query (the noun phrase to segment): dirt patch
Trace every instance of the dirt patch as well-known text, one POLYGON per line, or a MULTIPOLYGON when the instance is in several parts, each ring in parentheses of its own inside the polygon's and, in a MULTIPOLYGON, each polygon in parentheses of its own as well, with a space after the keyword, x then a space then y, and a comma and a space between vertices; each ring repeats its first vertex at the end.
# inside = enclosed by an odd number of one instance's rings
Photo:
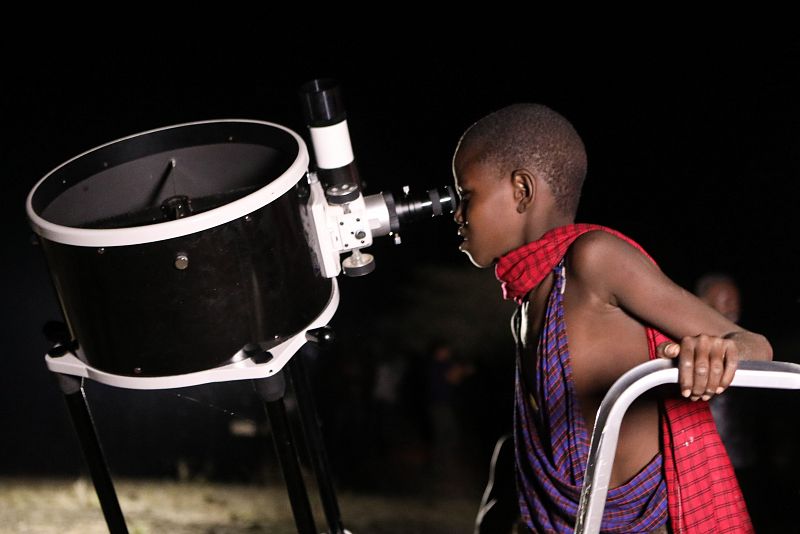
MULTIPOLYGON (((296 530, 285 489, 276 487, 220 484, 122 480, 114 482, 130 534, 226 534, 255 533, 294 534, 296 530)), ((48 534, 104 534, 108 531, 91 481, 82 478, 75 480, 41 479, 7 479, 0 479, 0 532, 48 534)), ((337 494, 345 527, 353 533, 387 534, 461 532, 471 532, 477 503, 468 498, 388 497, 350 493, 337 494)), ((320 504, 310 495, 319 532, 327 530, 320 504)))

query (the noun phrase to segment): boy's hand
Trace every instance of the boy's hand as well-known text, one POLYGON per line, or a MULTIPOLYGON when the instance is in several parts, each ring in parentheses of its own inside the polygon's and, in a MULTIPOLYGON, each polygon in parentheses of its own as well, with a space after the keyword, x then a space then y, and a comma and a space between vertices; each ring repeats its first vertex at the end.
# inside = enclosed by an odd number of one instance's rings
POLYGON ((672 342, 661 343, 657 348, 657 356, 668 358, 678 358, 679 378, 679 384, 682 395, 694 401, 701 399, 708 402, 715 394, 721 394, 731 383, 738 365, 739 356, 737 345, 733 340, 704 334, 694 336, 688 336, 681 339, 680 343, 672 342))

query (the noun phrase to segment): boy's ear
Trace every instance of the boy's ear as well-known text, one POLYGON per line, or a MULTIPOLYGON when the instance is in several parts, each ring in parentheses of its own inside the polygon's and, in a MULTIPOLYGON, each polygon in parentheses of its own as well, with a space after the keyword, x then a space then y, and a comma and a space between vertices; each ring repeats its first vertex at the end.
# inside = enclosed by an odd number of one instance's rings
POLYGON ((514 197, 517 204, 517 213, 524 213, 533 202, 536 191, 536 182, 532 173, 525 169, 518 169, 512 172, 512 183, 514 190, 514 197))

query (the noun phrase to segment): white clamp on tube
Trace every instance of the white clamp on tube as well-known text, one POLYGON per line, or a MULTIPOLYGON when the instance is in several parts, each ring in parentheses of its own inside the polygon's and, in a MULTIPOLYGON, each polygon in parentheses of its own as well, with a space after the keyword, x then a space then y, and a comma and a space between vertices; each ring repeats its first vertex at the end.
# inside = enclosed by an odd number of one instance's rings
MULTIPOLYGON (((375 265, 374 258, 369 254, 361 253, 360 249, 372 245, 372 233, 368 226, 365 207, 347 125, 346 115, 337 83, 331 79, 315 79, 303 85, 300 92, 304 117, 308 126, 317 168, 317 177, 321 185, 328 208, 323 221, 314 219, 318 229, 321 223, 325 228, 319 237, 320 241, 330 238, 337 255, 342 252, 353 251, 342 263, 345 274, 352 276, 362 276, 374 270, 375 265)), ((337 276, 339 269, 338 265, 333 269, 324 269, 325 276, 337 276)), ((320 243, 323 256, 328 245, 320 243)), ((322 264, 328 263, 328 259, 323 259, 322 264)))
POLYGON ((308 126, 317 169, 308 175, 310 188, 308 211, 311 215, 307 232, 316 234, 315 247, 321 272, 327 277, 335 277, 343 270, 347 276, 362 276, 374 270, 375 264, 373 256, 360 250, 372 244, 373 237, 395 234, 395 242, 399 243, 398 231, 405 223, 454 212, 456 199, 452 188, 448 186, 432 189, 417 197, 412 197, 406 187, 402 196, 395 197, 390 191, 364 197, 361 192, 361 186, 352 148, 344 109, 336 80, 316 79, 303 85, 300 92, 304 117, 308 126), (340 264, 339 254, 350 253, 340 264))

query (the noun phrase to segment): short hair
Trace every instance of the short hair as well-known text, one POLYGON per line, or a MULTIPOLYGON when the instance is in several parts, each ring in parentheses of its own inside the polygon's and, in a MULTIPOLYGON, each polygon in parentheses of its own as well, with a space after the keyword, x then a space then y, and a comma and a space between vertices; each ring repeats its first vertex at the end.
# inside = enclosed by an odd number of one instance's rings
POLYGON ((582 140, 570 122, 560 114, 541 104, 529 103, 517 103, 498 110, 480 119, 467 129, 460 139, 456 154, 462 151, 473 153, 478 161, 496 166, 504 175, 524 167, 542 176, 552 191, 558 208, 566 214, 574 215, 577 210, 581 190, 586 173, 587 163, 586 151, 582 140))
POLYGON ((715 272, 704 275, 698 279, 695 285, 695 295, 702 297, 715 285, 721 283, 726 283, 738 289, 738 286, 733 277, 725 273, 719 273, 715 272))

